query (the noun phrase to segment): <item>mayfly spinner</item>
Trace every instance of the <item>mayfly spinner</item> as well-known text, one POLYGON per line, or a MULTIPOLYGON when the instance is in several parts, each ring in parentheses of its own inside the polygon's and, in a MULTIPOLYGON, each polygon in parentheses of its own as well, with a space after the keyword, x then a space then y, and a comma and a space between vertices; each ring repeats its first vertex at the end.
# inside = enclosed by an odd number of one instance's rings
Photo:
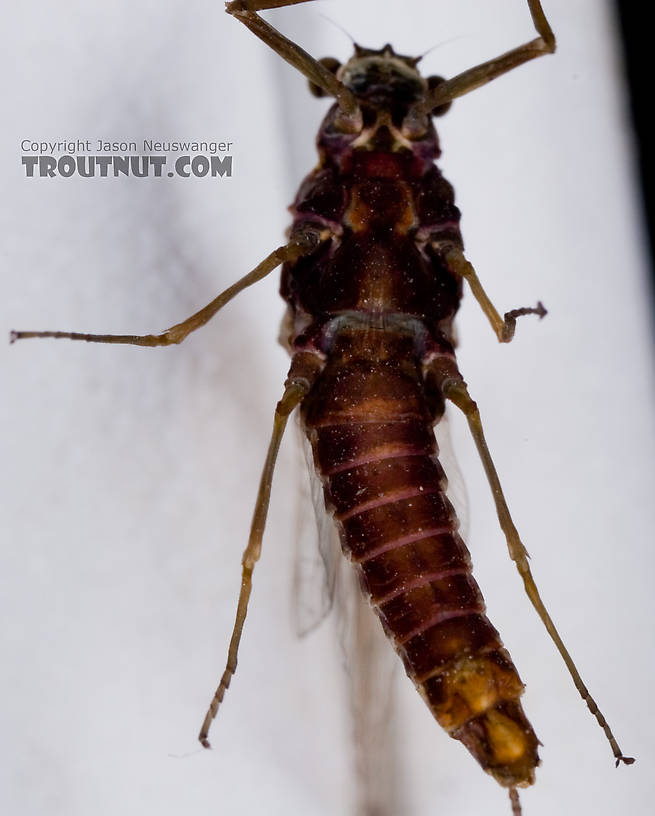
POLYGON ((329 508, 340 532, 342 546, 404 667, 438 722, 509 792, 515 814, 520 812, 517 788, 533 784, 539 742, 521 706, 523 683, 487 616, 454 511, 445 494, 446 482, 433 432, 449 400, 465 414, 492 490, 499 520, 527 593, 564 660, 577 688, 608 738, 617 762, 629 763, 582 680, 538 594, 523 545, 513 524, 483 432, 480 415, 455 361, 453 323, 466 281, 501 343, 512 341, 518 316, 547 314, 541 303, 499 315, 464 254, 453 190, 434 164, 440 152, 432 117, 444 114, 454 99, 535 58, 555 52, 555 39, 539 0, 527 0, 537 38, 448 80, 419 75, 419 58, 401 56, 389 44, 378 50, 356 46, 354 55, 343 66, 331 59, 317 61, 263 20, 256 12, 309 0, 234 0, 226 10, 308 79, 315 94, 335 98, 318 134, 319 165, 302 183, 293 207, 294 218, 288 241, 196 314, 158 335, 100 335, 57 331, 13 331, 12 338, 48 337, 155 347, 180 343, 244 289, 282 265, 282 294, 289 306, 283 334, 293 359, 283 395, 276 408, 273 433, 260 484, 248 546, 244 552, 241 589, 227 665, 200 731, 200 741, 207 747, 209 728, 234 674, 255 564, 259 559, 277 453, 289 415, 298 407, 329 508))

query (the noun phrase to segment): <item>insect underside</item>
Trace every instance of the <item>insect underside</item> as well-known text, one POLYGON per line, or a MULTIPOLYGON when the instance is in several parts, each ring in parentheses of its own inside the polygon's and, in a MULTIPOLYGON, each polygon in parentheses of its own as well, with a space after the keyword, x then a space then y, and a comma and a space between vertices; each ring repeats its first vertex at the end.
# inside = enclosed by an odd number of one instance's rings
POLYGON ((152 346, 175 344, 204 324, 238 293, 282 264, 281 292, 289 307, 283 329, 293 361, 275 416, 273 433, 260 484, 249 542, 243 556, 243 578, 227 665, 200 732, 201 742, 208 746, 208 730, 233 675, 251 587, 252 572, 260 554, 276 456, 289 414, 298 407, 323 487, 325 501, 336 522, 342 546, 404 667, 439 724, 468 748, 483 769, 509 790, 514 813, 521 812, 516 788, 533 784, 539 742, 521 706, 523 683, 488 617, 446 489, 433 430, 449 400, 464 412, 491 485, 499 520, 529 597, 560 652, 581 695, 604 730, 617 760, 628 763, 577 671, 539 597, 520 538, 512 522, 483 433, 480 416, 455 360, 453 326, 465 279, 501 342, 511 341, 518 316, 546 314, 543 306, 517 309, 500 318, 465 256, 452 188, 434 163, 441 152, 431 117, 445 113, 451 101, 527 61, 555 51, 555 40, 538 0, 527 0, 538 38, 449 80, 419 75, 416 59, 396 54, 389 44, 377 51, 356 46, 354 56, 341 67, 333 60, 316 61, 264 21, 256 11, 309 0, 229 2, 226 10, 307 77, 317 93, 336 99, 320 127, 318 138, 319 164, 305 179, 295 199, 289 241, 195 315, 157 336, 92 335, 67 332, 14 332, 11 339, 39 336, 152 346))

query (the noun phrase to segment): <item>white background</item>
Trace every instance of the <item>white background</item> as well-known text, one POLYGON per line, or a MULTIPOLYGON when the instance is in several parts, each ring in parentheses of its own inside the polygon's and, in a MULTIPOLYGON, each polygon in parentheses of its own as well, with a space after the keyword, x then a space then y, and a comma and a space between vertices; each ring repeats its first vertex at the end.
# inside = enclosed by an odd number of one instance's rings
MULTIPOLYGON (((78 816, 119 814, 348 814, 354 782, 343 674, 330 625, 303 641, 294 638, 289 615, 298 463, 290 438, 284 445, 237 675, 213 731, 213 752, 196 749, 195 735, 223 664, 235 607, 241 554, 271 422, 288 363, 275 341, 282 308, 275 275, 241 297, 179 348, 149 349, 38 341, 2 346, 2 492, 0 805, 5 813, 78 816)), ((438 125, 444 153, 440 166, 456 188, 468 254, 500 311, 542 300, 550 311, 545 321, 523 320, 512 345, 500 347, 470 295, 462 307, 460 365, 480 406, 499 472, 545 599, 586 681, 636 765, 614 771, 611 754, 524 595, 506 552, 481 468, 462 422, 454 421, 455 445, 470 497, 470 548, 490 612, 527 684, 525 707, 544 745, 535 787, 523 794, 524 814, 642 814, 652 808, 653 558, 653 423, 647 280, 621 61, 608 2, 549 0, 546 9, 558 38, 558 51, 455 103, 438 125)), ((296 186, 315 161, 313 138, 327 102, 309 97, 304 80, 209 0, 52 4, 28 0, 5 11, 2 77, 5 121, 2 148, 3 332, 13 328, 133 333, 159 332, 199 308, 280 244, 296 186), (221 139, 234 141, 232 179, 25 179, 20 162, 20 139, 221 139)), ((535 36, 521 0, 334 1, 272 12, 266 16, 315 55, 349 56, 351 45, 325 14, 366 46, 392 42, 400 53, 425 53, 424 71, 449 76, 535 36)), ((408 681, 398 672, 399 728, 394 750, 400 765, 395 785, 410 814, 509 814, 507 795, 434 722, 408 681)))

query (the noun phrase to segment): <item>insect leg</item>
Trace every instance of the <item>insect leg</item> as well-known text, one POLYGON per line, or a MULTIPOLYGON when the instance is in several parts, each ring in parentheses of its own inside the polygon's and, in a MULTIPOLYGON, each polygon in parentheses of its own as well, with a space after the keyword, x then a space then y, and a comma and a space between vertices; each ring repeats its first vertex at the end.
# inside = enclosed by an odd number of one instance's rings
POLYGON ((511 558, 515 563, 523 581, 525 591, 561 655, 581 696, 605 733, 616 759, 616 763, 633 764, 634 758, 624 756, 606 720, 585 685, 548 612, 541 599, 528 563, 529 557, 512 520, 502 489, 496 469, 487 446, 477 405, 470 396, 466 384, 453 363, 443 362, 433 364, 431 371, 439 381, 444 397, 450 400, 465 414, 491 488, 500 524, 506 539, 511 558))
POLYGON ((465 71, 435 87, 419 106, 425 112, 432 110, 489 82, 528 61, 541 56, 554 53, 556 46, 556 40, 544 13, 540 0, 527 0, 529 8, 538 37, 493 59, 465 71))
POLYGON ((305 396, 310 386, 308 379, 290 376, 286 384, 283 396, 276 406, 273 430, 259 486, 248 543, 242 557, 242 575, 235 622, 229 646, 227 663, 219 684, 209 706, 198 737, 204 747, 209 748, 208 731, 237 667, 238 651, 252 586, 252 575, 256 562, 260 559, 262 541, 269 504, 273 474, 280 444, 289 416, 305 396))
POLYGON ((282 263, 296 259, 312 251, 319 241, 317 233, 307 232, 298 235, 287 244, 273 251, 254 269, 219 295, 205 307, 182 322, 177 324, 158 335, 102 335, 73 332, 51 331, 11 331, 10 342, 30 338, 63 338, 89 342, 126 344, 142 346, 166 346, 180 343, 192 332, 204 325, 225 305, 243 290, 262 279, 282 263))
POLYGON ((487 317, 499 341, 505 343, 510 342, 514 335, 517 317, 530 314, 535 314, 542 318, 548 313, 542 303, 538 302, 536 307, 525 307, 508 311, 502 318, 487 295, 473 267, 460 249, 453 247, 446 252, 445 259, 449 269, 456 275, 465 279, 468 283, 474 296, 487 317))
POLYGON ((512 816, 522 816, 522 810, 521 808, 518 790, 517 788, 509 788, 509 794, 512 810, 512 816))
POLYGON ((327 94, 334 97, 343 113, 342 124, 346 125, 348 119, 354 131, 361 129, 361 113, 354 95, 322 64, 293 42, 285 37, 260 17, 255 11, 271 8, 292 5, 310 0, 234 0, 226 3, 226 11, 240 21, 287 62, 298 70, 312 83, 320 88, 327 94))

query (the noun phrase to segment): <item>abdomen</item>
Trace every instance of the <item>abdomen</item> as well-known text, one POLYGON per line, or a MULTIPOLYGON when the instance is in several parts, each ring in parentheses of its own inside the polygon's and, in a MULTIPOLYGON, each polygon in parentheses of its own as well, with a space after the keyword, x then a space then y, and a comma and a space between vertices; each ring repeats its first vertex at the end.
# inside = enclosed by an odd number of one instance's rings
POLYGON ((498 634, 486 616, 483 597, 472 575, 469 552, 458 534, 458 519, 445 493, 446 479, 438 460, 430 410, 423 392, 419 364, 409 356, 397 358, 398 344, 391 338, 385 343, 385 332, 355 331, 329 361, 301 408, 306 430, 313 447, 315 465, 323 483, 326 502, 339 528, 343 550, 360 574, 362 586, 408 673, 436 718, 451 736, 462 741, 484 768, 506 786, 532 783, 537 762, 537 739, 519 704, 523 686, 498 634))

